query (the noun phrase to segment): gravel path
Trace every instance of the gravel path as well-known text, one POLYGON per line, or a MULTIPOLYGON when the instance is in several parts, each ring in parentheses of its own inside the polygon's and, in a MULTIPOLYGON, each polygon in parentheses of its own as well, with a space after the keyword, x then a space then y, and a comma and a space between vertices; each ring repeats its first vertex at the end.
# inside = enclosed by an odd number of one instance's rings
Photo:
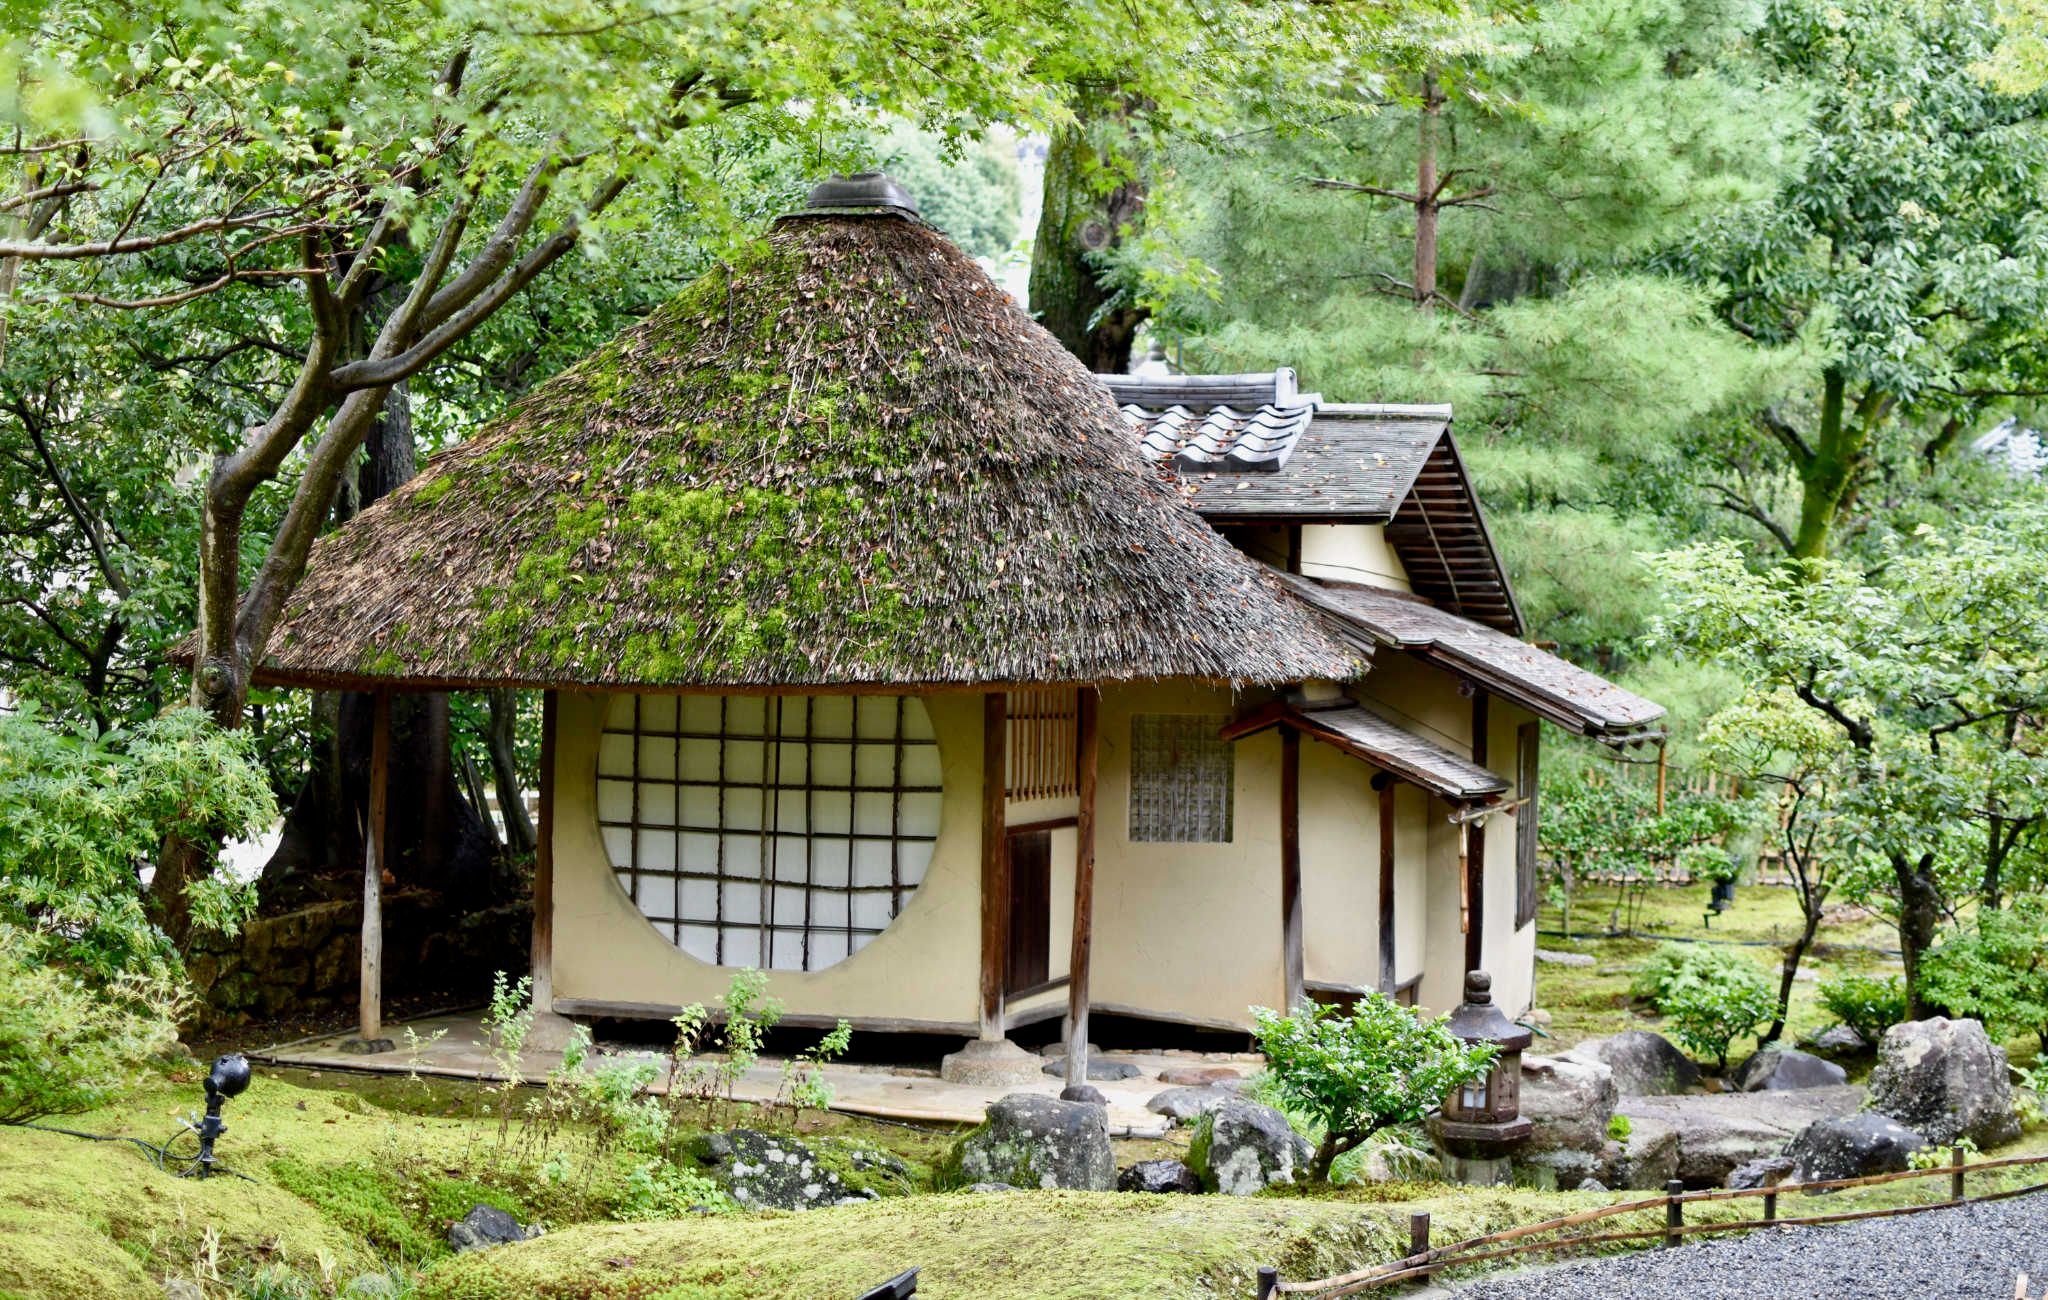
POLYGON ((1668 1250, 1654 1250, 1509 1275, 1456 1288, 1458 1300, 1756 1300, 1762 1297, 1790 1296, 1835 1300, 2012 1300, 2017 1273, 2028 1273, 2030 1297, 2048 1285, 2048 1192, 2007 1201, 1848 1224, 1764 1231, 1668 1250))

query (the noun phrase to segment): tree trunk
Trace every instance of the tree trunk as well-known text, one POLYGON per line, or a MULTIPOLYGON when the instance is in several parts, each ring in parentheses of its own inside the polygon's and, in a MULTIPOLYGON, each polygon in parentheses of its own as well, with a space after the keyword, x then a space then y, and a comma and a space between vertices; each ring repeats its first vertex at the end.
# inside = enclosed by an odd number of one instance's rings
POLYGON ((1433 312, 1437 297, 1439 201, 1441 187, 1438 173, 1437 138, 1443 97, 1434 74, 1425 74, 1422 83, 1422 102, 1418 132, 1418 163, 1415 195, 1416 223, 1413 264, 1413 290, 1418 307, 1425 312, 1433 312))
POLYGON ((1898 926, 1908 998, 1908 1018, 1916 1020, 1939 1014, 1944 1009, 1924 999, 1920 986, 1919 973, 1923 957, 1934 945, 1942 920, 1940 889, 1932 874, 1932 854, 1924 855, 1916 861, 1894 852, 1890 857, 1898 890, 1899 904, 1898 926))
POLYGON ((1852 497, 1870 435, 1870 424, 1887 403, 1875 392, 1866 392, 1853 416, 1845 410, 1846 378, 1839 369, 1831 368, 1824 375, 1820 422, 1814 445, 1807 454, 1794 456, 1802 490, 1800 521, 1794 538, 1793 557, 1801 559, 1824 558, 1828 553, 1831 534, 1840 513, 1852 497))
POLYGON ((1797 974, 1804 957, 1814 942, 1821 917, 1821 899, 1814 899, 1808 907, 1802 898, 1803 924, 1799 936, 1785 951, 1782 962, 1777 1011, 1771 1024, 1759 1040, 1759 1049, 1780 1039, 1786 1027, 1790 1002, 1797 974))
POLYGON ((488 692, 489 726, 487 748, 506 832, 507 849, 515 857, 530 856, 537 848, 537 832, 525 804, 515 760, 515 746, 518 693, 510 688, 488 692))
MULTIPOLYGON (((1068 349, 1095 373, 1124 373, 1129 369, 1133 340, 1146 315, 1102 283, 1103 261, 1143 219, 1148 187, 1141 178, 1128 179, 1103 193, 1094 182, 1112 162, 1092 141, 1086 119, 1052 137, 1044 174, 1042 212, 1035 237, 1028 291, 1030 311, 1068 349)), ((1127 108, 1119 108, 1103 117, 1101 128, 1128 131, 1127 108)))

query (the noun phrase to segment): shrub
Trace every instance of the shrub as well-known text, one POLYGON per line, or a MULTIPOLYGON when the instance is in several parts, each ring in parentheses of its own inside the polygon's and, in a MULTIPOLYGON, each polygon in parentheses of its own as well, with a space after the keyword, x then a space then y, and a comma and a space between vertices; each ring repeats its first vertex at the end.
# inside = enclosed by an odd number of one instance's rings
POLYGON ((19 930, 0 923, 0 1123, 19 1124, 46 1116, 80 1113, 108 1103, 145 1072, 150 1062, 176 1043, 175 1022, 182 1009, 182 986, 155 975, 128 972, 96 986, 65 969, 33 957, 33 947, 19 930))
POLYGON ((1702 1058, 1711 1057, 1719 1070, 1726 1070, 1730 1046, 1735 1039, 1770 1021, 1777 1010, 1776 993, 1765 974, 1752 963, 1743 962, 1716 972, 1711 978, 1689 977, 1674 982, 1659 1003, 1674 1036, 1685 1049, 1702 1058))
POLYGON ((1710 982, 1731 976, 1737 978, 1757 972, 1755 963, 1743 953, 1728 947, 1706 944, 1665 943, 1639 967, 1631 983, 1630 994, 1668 1013, 1666 1002, 1673 989, 1685 982, 1710 982))
POLYGON ((1821 981, 1817 989, 1818 999, 1824 1009, 1857 1033, 1867 1044, 1876 1045, 1890 1026, 1902 1022, 1907 1015, 1907 1001, 1903 980, 1895 975, 1882 977, 1847 974, 1821 981))
POLYGON ((1349 1015, 1329 1006, 1310 1006, 1288 1017, 1265 1008, 1253 1008, 1257 1045, 1267 1058, 1268 1085, 1285 1110, 1308 1116, 1324 1130, 1308 1172, 1313 1181, 1327 1181, 1334 1160, 1390 1126, 1413 1123, 1427 1115, 1454 1089, 1485 1075, 1497 1050, 1490 1045, 1467 1045, 1448 1032, 1443 1019, 1423 1021, 1382 994, 1361 997, 1349 1015))
MULTIPOLYGON (((239 837, 274 821, 277 809, 247 733, 221 731, 196 709, 178 709, 133 729, 98 737, 58 730, 28 712, 0 716, 0 922, 18 929, 32 956, 63 963, 91 979, 104 980, 125 973, 176 974, 178 955, 144 912, 140 880, 168 834, 204 842, 215 836, 239 837)), ((252 888, 214 873, 187 886, 194 926, 231 932, 254 904, 252 888)))
POLYGON ((1624 1143, 1629 1139, 1633 1131, 1632 1120, 1625 1114, 1615 1114, 1609 1118, 1606 1130, 1607 1137, 1612 1141, 1624 1143))
POLYGON ((1981 909, 1972 924, 1955 929, 1924 957, 1919 974, 1921 994, 1927 1001, 1982 1020, 1999 1038, 2022 1032, 2035 1034, 2044 1052, 2048 1052, 2048 897, 2022 894, 2003 909, 1981 909))

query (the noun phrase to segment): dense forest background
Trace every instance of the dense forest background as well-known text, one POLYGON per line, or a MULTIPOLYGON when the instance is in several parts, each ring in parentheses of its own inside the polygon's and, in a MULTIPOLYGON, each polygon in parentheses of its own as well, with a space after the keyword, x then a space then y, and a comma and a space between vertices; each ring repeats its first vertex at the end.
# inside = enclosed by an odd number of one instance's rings
MULTIPOLYGON (((1560 747, 1545 773, 1546 853, 1567 888, 1573 864, 1740 872, 1763 849, 1796 869, 1813 916, 1833 897, 1867 901, 1896 919, 1919 1004, 1965 1007, 1987 984, 1921 979, 1928 953, 2009 950, 2014 927, 2047 940, 2048 656, 2038 575, 2048 570, 2048 510, 2033 429, 2048 388, 2048 146, 2038 12, 1989 0, 1677 0, 1216 7, 1191 1, 1150 6, 1138 31, 1121 5, 755 6, 745 36, 694 10, 551 2, 502 7, 222 6, 211 16, 48 10, 10 52, 0 206, 0 684, 12 706, 6 797, 48 819, 52 781, 100 782, 122 763, 230 763, 161 719, 189 702, 259 767, 285 828, 255 890, 213 873, 210 845, 271 821, 253 792, 155 821, 95 861, 94 908, 139 896, 133 924, 181 947, 194 929, 354 889, 367 715, 360 699, 254 687, 247 672, 310 544, 604 338, 665 300, 830 171, 883 166, 1091 366, 1118 370, 1154 351, 1189 372, 1295 367, 1304 387, 1342 401, 1449 402, 1535 638, 1671 708, 1671 799, 1657 801, 1645 757, 1560 747)), ((409 702, 398 877, 477 902, 517 897, 535 755, 536 701, 502 693, 409 702)), ((48 882, 10 895, 17 921, 72 905, 48 882)), ((47 859, 50 842, 14 832, 20 861, 47 859)))

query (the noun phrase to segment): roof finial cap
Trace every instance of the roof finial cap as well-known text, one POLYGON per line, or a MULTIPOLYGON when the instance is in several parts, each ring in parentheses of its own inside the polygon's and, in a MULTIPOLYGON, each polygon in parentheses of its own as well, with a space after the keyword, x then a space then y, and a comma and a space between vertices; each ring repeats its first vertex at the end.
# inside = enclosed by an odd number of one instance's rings
POLYGON ((814 186, 805 205, 806 210, 838 211, 852 209, 892 208, 913 214, 919 213, 917 201, 899 182, 881 171, 862 171, 849 176, 836 174, 814 186))

